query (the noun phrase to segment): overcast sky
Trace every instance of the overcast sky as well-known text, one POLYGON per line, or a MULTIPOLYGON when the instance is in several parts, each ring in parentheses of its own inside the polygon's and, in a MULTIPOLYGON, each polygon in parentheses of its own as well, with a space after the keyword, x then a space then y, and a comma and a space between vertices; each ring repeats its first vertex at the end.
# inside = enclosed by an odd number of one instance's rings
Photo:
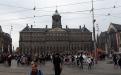
MULTIPOLYGON (((83 27, 84 24, 91 32, 92 30, 92 13, 88 10, 91 10, 91 0, 0 0, 0 25, 1 25, 4 32, 10 33, 11 29, 11 24, 13 27, 11 35, 13 41, 13 45, 15 48, 19 46, 19 32, 27 25, 25 24, 34 25, 33 27, 35 28, 39 27, 42 28, 44 28, 47 24, 50 29, 52 25, 52 16, 54 12, 56 9, 57 8, 59 12, 62 17, 62 25, 64 29, 67 24, 69 28, 79 28, 80 24, 83 27), (34 6, 36 6, 36 10, 35 11, 33 10, 34 6), (38 17, 36 17, 34 19, 34 15, 38 17), (35 20, 35 25, 34 23, 35 20)), ((94 0, 95 16, 96 21, 95 26, 97 31, 97 29, 96 25, 98 24, 99 28, 99 32, 104 31, 105 31, 108 29, 109 25, 111 22, 119 24, 121 24, 121 0, 94 0)))

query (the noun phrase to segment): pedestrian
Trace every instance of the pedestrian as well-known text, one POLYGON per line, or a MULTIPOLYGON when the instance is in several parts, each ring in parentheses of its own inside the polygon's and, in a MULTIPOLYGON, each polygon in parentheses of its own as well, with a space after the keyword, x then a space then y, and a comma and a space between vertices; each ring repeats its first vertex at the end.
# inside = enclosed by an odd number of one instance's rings
POLYGON ((21 61, 21 55, 18 55, 17 58, 17 65, 19 65, 21 61))
POLYGON ((79 56, 80 66, 82 70, 83 68, 83 63, 84 57, 83 59, 82 53, 80 57, 79 56))
POLYGON ((32 68, 29 74, 30 75, 43 75, 42 71, 37 68, 37 64, 36 63, 32 63, 32 68))
POLYGON ((121 54, 120 57, 118 61, 118 64, 121 70, 121 54))
POLYGON ((11 66, 12 55, 10 54, 9 54, 7 59, 8 65, 9 66, 11 66))
POLYGON ((91 56, 91 65, 94 66, 95 62, 94 61, 94 57, 91 56))
POLYGON ((53 57, 53 62, 55 73, 55 75, 60 75, 62 71, 62 61, 60 56, 59 53, 56 53, 53 57))
POLYGON ((75 59, 76 58, 72 55, 71 57, 72 65, 74 65, 75 59))
POLYGON ((79 54, 76 59, 77 63, 77 66, 79 66, 79 60, 80 62, 79 56, 79 54))
POLYGON ((113 56, 114 68, 117 68, 118 66, 118 58, 116 54, 113 55, 113 56))
POLYGON ((92 62, 91 57, 88 57, 87 60, 88 65, 88 69, 91 69, 92 67, 92 62))

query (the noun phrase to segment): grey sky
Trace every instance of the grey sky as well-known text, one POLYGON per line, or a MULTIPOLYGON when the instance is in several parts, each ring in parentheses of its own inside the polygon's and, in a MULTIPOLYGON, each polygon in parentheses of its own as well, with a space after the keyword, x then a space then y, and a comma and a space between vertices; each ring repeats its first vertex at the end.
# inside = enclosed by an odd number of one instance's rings
MULTIPOLYGON (((87 28, 91 31, 92 31, 92 23, 91 12, 89 11, 84 11, 87 10, 91 10, 91 0, 0 0, 0 25, 1 25, 4 32, 10 33, 11 25, 13 26, 12 34, 11 35, 13 40, 13 44, 16 48, 19 44, 19 32, 25 27, 27 23, 30 25, 34 24, 34 18, 31 18, 35 15, 40 17, 35 17, 35 22, 36 22, 34 27, 45 27, 45 25, 48 25, 49 29, 50 28, 52 24, 52 20, 51 17, 54 12, 56 8, 56 6, 62 17, 62 24, 64 29, 67 24, 69 28, 79 28, 80 24, 82 26, 85 24, 87 28), (32 10, 35 5, 37 9, 38 10, 34 11, 32 10), (81 12, 76 12, 79 11, 81 12), (67 13, 64 13, 65 12, 67 13), (74 13, 71 13, 72 12, 74 13)), ((110 22, 112 22, 116 23, 121 24, 121 0, 94 0, 95 2, 94 1, 95 15, 96 23, 97 25, 98 23, 100 32, 103 31, 107 30, 108 26, 109 26, 110 22), (108 13, 110 13, 110 16, 108 16, 108 13), (112 8, 115 6, 117 8, 112 8), (109 8, 110 9, 105 9, 105 8, 109 8), (104 9, 101 9, 102 8, 104 9), (98 9, 100 10, 97 10, 98 9)))

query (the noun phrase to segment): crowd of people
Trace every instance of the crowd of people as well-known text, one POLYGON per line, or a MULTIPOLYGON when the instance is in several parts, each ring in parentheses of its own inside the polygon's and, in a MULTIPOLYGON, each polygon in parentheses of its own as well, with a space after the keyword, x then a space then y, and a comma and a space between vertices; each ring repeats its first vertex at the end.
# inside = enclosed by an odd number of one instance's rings
POLYGON ((81 52, 83 53, 79 53, 76 55, 72 55, 68 54, 70 55, 65 55, 64 58, 64 64, 70 64, 75 65, 81 68, 82 69, 83 69, 85 65, 89 68, 87 69, 92 69, 92 65, 93 66, 95 62, 93 61, 95 60, 93 56, 86 53, 85 53, 81 52))
MULTIPOLYGON (((0 55, 0 60, 2 60, 2 63, 7 63, 8 66, 11 66, 11 63, 12 59, 16 60, 17 62, 18 67, 20 65, 32 65, 32 69, 29 75, 42 75, 44 74, 40 71, 42 70, 38 70, 37 65, 40 64, 46 64, 47 60, 48 61, 52 62, 54 67, 55 73, 55 75, 60 75, 62 71, 62 66, 65 65, 73 65, 79 67, 81 69, 86 69, 90 70, 93 69, 94 64, 96 63, 95 60, 94 56, 88 53, 82 52, 75 54, 61 54, 57 53, 49 54, 49 53, 38 55, 33 56, 29 54, 9 54, 11 53, 6 54, 8 53, 4 54, 4 53, 0 55)), ((118 68, 118 65, 121 69, 121 56, 119 55, 113 54, 113 56, 114 68, 118 68)))
MULTIPOLYGON (((12 59, 16 60, 17 62, 18 67, 20 65, 30 65, 34 63, 36 63, 36 65, 33 65, 34 68, 37 67, 37 64, 44 64, 48 61, 51 61, 53 64, 55 71, 55 75, 60 75, 62 70, 62 66, 63 64, 68 65, 68 64, 72 65, 76 65, 80 67, 82 69, 83 69, 83 65, 86 63, 88 65, 88 69, 91 69, 92 67, 93 62, 94 64, 93 60, 94 60, 92 56, 81 53, 76 54, 78 55, 70 54, 62 54, 57 53, 53 54, 42 54, 38 56, 38 55, 33 56, 29 54, 5 54, 1 55, 3 62, 4 63, 8 62, 6 63, 8 64, 6 65, 11 66, 11 63, 12 59)), ((32 71, 32 75, 34 74, 32 71)))
POLYGON ((7 66, 11 66, 11 61, 13 58, 12 54, 8 53, 3 53, 1 54, 0 55, 0 63, 5 63, 9 65, 7 66))
MULTIPOLYGON (((54 54, 52 56, 50 55, 49 54, 50 58, 53 58, 49 60, 52 61, 54 67, 55 73, 55 75, 61 75, 63 65, 76 65, 82 69, 85 67, 83 67, 85 63, 88 67, 88 69, 92 69, 92 67, 94 64, 94 59, 91 55, 87 55, 83 53, 80 53, 76 55, 68 54, 61 54, 58 53, 54 54)), ((34 69, 32 64, 32 70, 31 70, 29 75, 38 75, 38 73, 41 73, 39 75, 43 75, 43 72, 42 72, 38 70, 37 69, 35 65, 34 65, 34 69), (35 72, 37 73, 33 73, 33 71, 35 72), (35 68, 36 70, 37 71, 34 70, 35 68)), ((35 63, 33 64, 37 63, 38 62, 34 62, 31 64, 35 63)))
POLYGON ((33 62, 45 64, 46 61, 50 61, 52 59, 51 56, 52 55, 47 54, 43 54, 39 56, 34 56, 25 54, 19 55, 21 54, 15 56, 17 61, 17 64, 20 65, 20 64, 23 65, 30 65, 31 62, 33 62))

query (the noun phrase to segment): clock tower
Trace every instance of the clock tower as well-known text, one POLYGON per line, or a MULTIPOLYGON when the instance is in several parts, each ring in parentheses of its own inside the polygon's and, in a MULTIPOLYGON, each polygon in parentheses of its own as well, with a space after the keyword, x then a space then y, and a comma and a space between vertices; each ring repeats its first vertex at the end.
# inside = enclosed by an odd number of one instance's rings
POLYGON ((56 10, 52 17, 52 28, 62 28, 61 21, 61 17, 59 13, 58 14, 58 10, 56 10))

